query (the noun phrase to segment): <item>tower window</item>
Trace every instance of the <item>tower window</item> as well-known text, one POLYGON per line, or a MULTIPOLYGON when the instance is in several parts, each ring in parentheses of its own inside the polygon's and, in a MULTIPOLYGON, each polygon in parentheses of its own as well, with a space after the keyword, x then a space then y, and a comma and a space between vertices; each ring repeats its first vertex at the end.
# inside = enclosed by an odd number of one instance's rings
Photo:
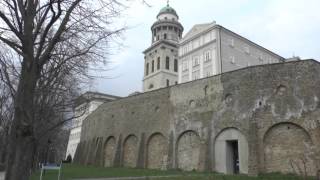
POLYGON ((167 34, 164 34, 164 39, 167 39, 167 34))
POLYGON ((170 83, 168 78, 166 81, 166 84, 168 88, 170 84, 170 83))
POLYGON ((169 70, 170 68, 170 64, 169 66, 170 60, 170 59, 167 55, 166 60, 166 69, 169 70))
POLYGON ((178 72, 178 60, 176 58, 174 61, 174 72, 178 72))
POLYGON ((158 57, 157 62, 157 68, 159 71, 160 67, 160 57, 158 57))
POLYGON ((152 72, 154 72, 154 59, 152 62, 152 72))
POLYGON ((146 66, 146 77, 149 73, 149 63, 147 63, 146 66))

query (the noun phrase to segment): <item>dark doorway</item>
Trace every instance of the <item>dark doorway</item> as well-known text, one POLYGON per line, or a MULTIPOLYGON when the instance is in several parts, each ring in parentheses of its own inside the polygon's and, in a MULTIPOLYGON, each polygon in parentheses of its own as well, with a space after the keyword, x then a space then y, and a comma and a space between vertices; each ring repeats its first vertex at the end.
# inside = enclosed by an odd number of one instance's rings
POLYGON ((226 148, 227 152, 227 171, 228 173, 237 174, 239 174, 239 157, 238 144, 238 140, 229 140, 231 141, 226 141, 227 149, 226 148))

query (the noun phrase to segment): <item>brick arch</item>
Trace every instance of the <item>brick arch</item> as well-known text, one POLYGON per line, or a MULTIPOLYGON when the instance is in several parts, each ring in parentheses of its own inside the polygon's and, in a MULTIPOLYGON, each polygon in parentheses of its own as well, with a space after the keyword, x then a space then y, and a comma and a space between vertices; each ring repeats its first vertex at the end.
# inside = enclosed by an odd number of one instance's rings
POLYGON ((146 162, 147 168, 154 169, 165 169, 167 168, 168 150, 168 142, 166 137, 161 133, 157 132, 158 133, 154 133, 148 138, 147 145, 147 160, 146 162))
POLYGON ((177 140, 176 146, 177 166, 180 169, 188 171, 195 170, 200 170, 200 145, 201 147, 200 137, 198 133, 192 130, 188 130, 180 134, 180 135, 177 140))
POLYGON ((126 137, 123 144, 123 163, 124 167, 136 167, 137 160, 138 154, 138 137, 132 134, 126 137))
POLYGON ((313 143, 311 138, 308 132, 302 127, 294 123, 288 122, 282 122, 274 125, 269 128, 264 135, 263 140, 263 148, 264 158, 265 172, 272 172, 293 173, 297 172, 298 168, 304 169, 304 165, 306 165, 308 175, 315 175, 316 173, 315 167, 314 158, 310 157, 312 153, 312 149, 313 143))
POLYGON ((113 162, 115 154, 116 146, 116 138, 113 136, 109 136, 106 140, 103 146, 103 163, 104 167, 111 167, 113 166, 113 162))
POLYGON ((215 159, 215 171, 222 173, 226 173, 231 174, 235 173, 233 168, 230 164, 230 154, 228 153, 231 149, 228 149, 228 142, 235 141, 236 141, 238 145, 239 165, 239 173, 243 174, 247 174, 248 172, 248 152, 249 154, 248 148, 249 148, 247 139, 243 132, 238 128, 234 127, 227 127, 223 129, 215 136, 214 141, 214 149, 215 155, 214 153, 215 159))

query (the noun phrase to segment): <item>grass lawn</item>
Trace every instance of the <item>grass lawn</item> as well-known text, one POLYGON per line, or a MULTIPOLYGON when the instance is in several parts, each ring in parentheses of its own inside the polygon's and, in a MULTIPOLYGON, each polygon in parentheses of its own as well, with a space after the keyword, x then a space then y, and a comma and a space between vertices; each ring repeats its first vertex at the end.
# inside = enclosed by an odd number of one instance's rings
MULTIPOLYGON (((193 172, 171 171, 150 170, 142 169, 118 168, 105 168, 101 167, 85 166, 70 164, 63 164, 62 172, 62 176, 61 180, 70 180, 73 178, 92 178, 115 177, 125 177, 148 176, 169 176, 174 175, 174 177, 156 178, 162 180, 259 180, 257 179, 266 180, 303 180, 303 178, 294 176, 277 174, 260 175, 259 177, 250 177, 243 175, 224 175, 215 173, 203 172, 193 172)), ((43 180, 57 180, 57 171, 47 171, 45 176, 44 176, 43 180)), ((32 176, 31 180, 39 180, 39 171, 32 176)), ((315 178, 308 178, 311 180, 315 180, 315 178)))

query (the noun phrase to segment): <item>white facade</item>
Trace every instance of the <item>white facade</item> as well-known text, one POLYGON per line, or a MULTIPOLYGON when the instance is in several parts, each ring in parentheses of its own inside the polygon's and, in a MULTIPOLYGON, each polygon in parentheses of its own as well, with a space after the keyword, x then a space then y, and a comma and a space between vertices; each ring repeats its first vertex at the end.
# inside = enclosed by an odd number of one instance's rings
POLYGON ((178 49, 179 53, 179 71, 178 75, 179 83, 182 83, 211 76, 218 74, 243 68, 250 66, 266 64, 283 62, 284 58, 260 46, 221 26, 214 23, 212 23, 195 25, 184 37, 179 43, 178 49))
POLYGON ((98 93, 88 92, 79 97, 79 99, 82 98, 79 104, 75 107, 74 112, 75 119, 73 119, 70 131, 66 154, 66 158, 70 155, 73 160, 78 145, 80 141, 82 124, 86 117, 94 111, 102 104, 119 98, 119 97, 104 94, 98 93))

